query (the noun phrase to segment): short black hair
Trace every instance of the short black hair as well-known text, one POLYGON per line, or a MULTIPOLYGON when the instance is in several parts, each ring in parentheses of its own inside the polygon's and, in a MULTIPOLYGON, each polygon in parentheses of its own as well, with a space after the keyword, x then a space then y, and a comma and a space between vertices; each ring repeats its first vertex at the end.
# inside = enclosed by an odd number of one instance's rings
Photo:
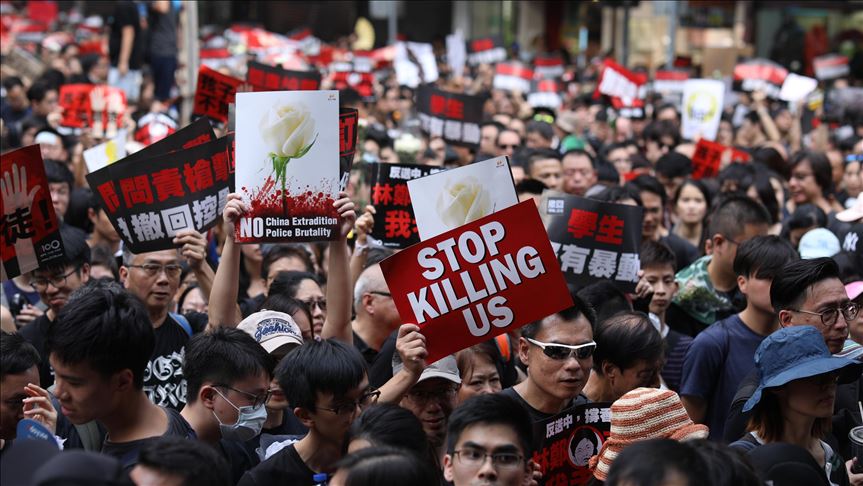
POLYGON ((596 281, 584 287, 577 292, 577 296, 585 302, 594 310, 596 317, 596 323, 599 323, 618 313, 633 310, 624 293, 609 281, 596 281))
POLYGON ((21 374, 40 364, 41 360, 38 352, 35 347, 31 344, 19 333, 9 333, 4 331, 0 331, 0 380, 11 374, 21 374))
POLYGON ((412 486, 436 486, 441 484, 440 472, 431 469, 428 463, 401 449, 383 446, 362 449, 341 459, 335 465, 338 470, 346 471, 344 485, 349 486, 374 486, 382 484, 408 484, 412 486))
POLYGON ((330 393, 337 397, 341 397, 360 384, 367 373, 364 359, 353 345, 347 345, 335 339, 307 342, 292 351, 277 365, 275 373, 278 383, 291 407, 299 407, 315 411, 317 392, 330 393))
POLYGON ((86 239, 86 235, 81 229, 67 225, 62 225, 59 229, 60 236, 62 240, 64 252, 62 259, 57 260, 46 266, 37 270, 43 269, 52 273, 65 272, 66 266, 72 266, 78 269, 85 264, 90 264, 92 256, 91 249, 87 243, 86 239))
POLYGON ((194 335, 186 344, 183 365, 183 374, 187 382, 187 401, 191 403, 195 402, 199 391, 204 382, 210 381, 216 384, 231 386, 238 381, 265 373, 271 378, 274 365, 272 357, 265 350, 251 335, 239 329, 218 327, 210 331, 194 335))
POLYGON ((228 486, 232 484, 230 480, 231 472, 227 462, 215 449, 201 442, 176 436, 163 436, 154 439, 141 449, 138 459, 138 464, 165 474, 181 477, 183 486, 228 486))
POLYGON ((789 233, 791 230, 818 227, 827 227, 827 215, 821 208, 814 204, 809 203, 798 206, 785 222, 784 229, 789 233))
POLYGON ((598 323, 594 336, 594 340, 597 344, 593 361, 593 369, 598 373, 602 374, 602 363, 608 362, 623 370, 630 368, 640 360, 655 361, 661 358, 664 354, 664 340, 645 313, 630 311, 619 313, 598 323))
POLYGON ((516 131, 509 128, 502 128, 499 132, 497 136, 495 141, 496 145, 499 145, 499 141, 502 134, 506 132, 509 132, 514 134, 518 136, 520 144, 522 143, 522 139, 523 137, 517 132, 516 131))
POLYGON ((395 404, 381 403, 366 409, 352 423, 348 433, 348 437, 344 444, 345 452, 351 440, 364 439, 374 446, 391 446, 414 453, 420 458, 424 460, 428 458, 430 453, 429 444, 421 422, 412 412, 395 404))
POLYGON ((639 207, 643 205, 639 192, 635 187, 630 185, 622 186, 616 186, 605 188, 602 192, 588 198, 599 201, 614 203, 619 203, 627 199, 631 199, 635 201, 639 207))
POLYGON ((739 449, 706 439, 698 439, 686 442, 703 460, 707 468, 708 475, 704 476, 712 479, 712 484, 719 486, 731 485, 736 486, 761 486, 767 483, 760 480, 756 471, 746 455, 739 449))
POLYGON ((644 141, 652 141, 662 146, 666 146, 670 150, 680 144, 681 137, 677 125, 669 120, 662 120, 649 123, 645 128, 643 134, 644 141), (666 145, 662 139, 667 137, 673 140, 671 146, 666 145))
POLYGON ((307 305, 301 301, 280 292, 270 292, 264 301, 261 305, 260 310, 267 310, 285 313, 291 316, 298 312, 303 313, 311 324, 312 318, 311 313, 307 305))
POLYGON ((525 130, 525 134, 531 133, 533 132, 537 133, 541 136, 546 140, 552 140, 554 137, 554 131, 552 125, 546 122, 532 120, 527 123, 525 130))
POLYGON ((638 176, 628 183, 640 192, 648 192, 656 195, 660 197, 664 210, 667 200, 667 195, 664 187, 654 176, 643 174, 638 176))
POLYGON ((16 76, 5 76, 2 81, 2 86, 7 92, 18 86, 24 87, 23 83, 20 77, 16 76))
POLYGON ((646 240, 641 243, 639 254, 639 258, 642 269, 653 266, 667 265, 671 266, 672 270, 676 272, 677 268, 677 261, 674 253, 669 246, 662 242, 650 240, 646 240))
POLYGON ((541 195, 547 187, 544 183, 538 180, 527 178, 516 184, 515 189, 517 194, 530 194, 541 195))
POLYGON ((772 281, 770 292, 771 301, 774 309, 777 313, 782 310, 797 308, 805 299, 810 287, 819 282, 829 279, 840 279, 839 267, 833 259, 826 257, 796 260, 786 263, 772 281))
POLYGON ((561 158, 560 153, 552 149, 532 149, 528 154, 526 170, 529 174, 531 170, 536 161, 540 160, 553 159, 561 162, 561 158))
POLYGON ((733 192, 740 193, 746 193, 749 188, 753 183, 755 178, 756 172, 754 165, 747 163, 733 162, 726 167, 719 173, 717 178, 719 183, 720 192, 727 193, 733 192))
POLYGON ((596 173, 598 182, 603 182, 616 185, 620 182, 620 175, 614 165, 609 162, 600 159, 596 164, 596 173))
POLYGON ((755 190, 760 202, 764 205, 771 217, 770 224, 775 224, 781 220, 781 208, 773 186, 770 181, 772 177, 780 178, 780 176, 774 172, 761 166, 756 166, 756 171, 752 186, 755 190))
POLYGON ((602 155, 603 159, 607 160, 611 152, 615 150, 622 149, 627 149, 629 143, 623 142, 616 142, 608 145, 602 151, 602 155))
POLYGON ((481 129, 487 126, 491 126, 495 127, 498 131, 498 133, 499 133, 507 128, 501 123, 497 121, 493 120, 486 120, 488 121, 483 121, 480 125, 481 129))
POLYGON ((297 258, 301 260, 306 268, 306 272, 313 272, 314 268, 310 253, 304 248, 300 246, 291 244, 278 244, 270 247, 264 252, 261 267, 261 278, 268 279, 270 266, 280 259, 285 258, 297 258))
POLYGON ((269 287, 268 295, 279 293, 294 298, 301 283, 305 280, 312 280, 320 286, 321 284, 320 278, 315 274, 310 272, 292 271, 279 271, 276 275, 269 287))
POLYGON ((48 91, 56 89, 51 86, 47 82, 43 81, 36 81, 27 91, 27 97, 29 101, 34 102, 41 102, 46 96, 48 91))
POLYGON ((708 218, 708 228, 707 239, 719 233, 727 238, 736 239, 745 232, 745 225, 768 225, 770 221, 770 215, 762 204, 743 195, 732 194, 724 198, 711 213, 708 218))
POLYGON ((801 150, 794 154, 790 159, 788 165, 791 171, 800 164, 808 161, 810 165, 816 183, 821 189, 824 196, 828 195, 833 191, 832 170, 829 160, 824 152, 809 150, 801 150))
POLYGON ((562 160, 568 156, 580 156, 588 158, 588 159, 595 170, 597 167, 597 162, 595 158, 591 154, 586 151, 582 149, 570 149, 562 154, 561 159, 562 160))
MULTIPOLYGON (((574 321, 580 316, 584 316, 588 321, 592 329, 595 327, 596 320, 596 316, 592 308, 584 301, 576 295, 572 295, 573 305, 561 311, 554 314, 562 320, 567 321, 574 321)), ((551 316, 531 323, 521 328, 521 336, 527 338, 535 338, 539 331, 544 320, 551 316)))
POLYGON ((56 160, 48 159, 44 161, 46 177, 48 183, 64 183, 68 184, 70 192, 74 185, 74 176, 65 163, 56 160))
POLYGON ((532 456, 533 433, 531 419, 526 409, 512 398, 503 394, 481 394, 470 398, 458 406, 449 417, 446 444, 448 454, 452 454, 460 436, 466 428, 476 424, 495 425, 504 425, 512 428, 517 435, 522 452, 527 459, 532 456))
POLYGON ((704 459, 690 446, 686 443, 670 439, 653 439, 634 443, 624 448, 611 465, 605 483, 610 486, 619 486, 627 484, 637 484, 641 486, 657 486, 664 485, 670 471, 676 471, 683 477, 689 485, 703 484, 708 476, 708 467, 704 459))
POLYGON ((676 151, 671 151, 659 157, 654 168, 657 175, 661 175, 669 178, 689 176, 693 170, 693 165, 690 158, 676 151))
POLYGON ((155 347, 155 334, 147 310, 138 298, 114 285, 86 286, 74 294, 60 312, 56 320, 49 325, 45 343, 46 353, 52 354, 61 362, 71 364, 86 363, 105 377, 125 369, 132 370, 135 388, 142 389, 145 370, 155 347))
POLYGON ((97 245, 91 248, 90 247, 91 257, 91 268, 94 266, 104 266, 110 271, 113 276, 114 280, 119 280, 118 268, 116 259, 112 251, 106 245, 97 245))
POLYGON ((758 236, 741 243, 733 263, 733 270, 737 276, 752 277, 763 279, 773 279, 782 269, 785 263, 799 259, 799 255, 792 245, 787 240, 775 235, 758 236))

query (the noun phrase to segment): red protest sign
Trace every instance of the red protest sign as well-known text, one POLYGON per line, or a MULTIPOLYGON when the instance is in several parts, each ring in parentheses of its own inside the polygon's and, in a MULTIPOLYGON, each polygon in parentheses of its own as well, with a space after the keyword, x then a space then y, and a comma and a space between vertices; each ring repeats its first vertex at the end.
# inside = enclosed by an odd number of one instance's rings
POLYGON ((358 110, 350 108, 340 108, 339 119, 339 133, 340 179, 340 190, 344 191, 347 187, 350 171, 355 153, 358 134, 358 110))
POLYGON ((727 149, 725 146, 719 143, 706 140, 702 138, 697 142, 694 154, 692 159, 693 163, 693 168, 692 179, 712 178, 718 175, 723 152, 727 149))
POLYGON ((538 213, 534 201, 525 201, 410 247, 380 263, 381 267, 403 322, 416 322, 425 336, 429 355, 427 361, 431 363, 460 350, 559 311, 572 305, 572 301, 538 213))
POLYGON ((199 68, 197 87, 195 93, 193 115, 207 116, 214 120, 224 123, 228 121, 228 105, 233 102, 237 87, 244 82, 239 79, 225 75, 203 65, 199 68))
POLYGON ((33 145, 3 154, 0 167, 0 195, 2 202, 2 219, 0 225, 2 262, 0 279, 6 280, 44 266, 59 262, 64 258, 64 251, 59 231, 59 224, 53 206, 39 146, 33 145))
POLYGON ((252 61, 248 63, 247 76, 247 82, 252 85, 255 91, 304 90, 316 90, 320 89, 321 81, 321 76, 319 72, 315 71, 291 71, 276 67, 252 61))
POLYGON ((121 89, 105 85, 79 84, 62 85, 59 94, 59 103, 63 110, 62 126, 73 128, 80 128, 91 127, 95 137, 113 137, 121 127, 127 104, 125 94, 121 89))
POLYGON ((614 108, 631 107, 643 107, 646 88, 647 78, 646 74, 631 72, 610 59, 605 59, 601 70, 594 97, 599 97, 600 93, 610 97, 614 108))

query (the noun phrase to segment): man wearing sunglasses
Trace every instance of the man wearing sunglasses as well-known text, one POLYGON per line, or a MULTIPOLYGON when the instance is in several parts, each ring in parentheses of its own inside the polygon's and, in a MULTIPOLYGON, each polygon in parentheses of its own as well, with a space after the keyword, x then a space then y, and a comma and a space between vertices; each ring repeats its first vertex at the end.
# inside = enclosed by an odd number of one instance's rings
POLYGON ((204 330, 208 324, 208 316, 204 313, 190 313, 182 316, 170 313, 174 306, 174 298, 180 283, 181 268, 181 258, 185 258, 193 272, 204 295, 209 295, 215 273, 206 262, 206 238, 195 230, 183 230, 173 239, 178 248, 138 254, 132 253, 128 248, 124 248, 120 277, 125 288, 144 303, 155 331, 156 345, 144 377, 144 390, 155 404, 180 410, 186 403, 186 387, 182 372, 182 361, 184 348, 191 335, 204 330))
MULTIPOLYGON (((781 327, 809 325, 820 331, 831 353, 860 360, 859 356, 845 354, 844 348, 853 342, 847 340, 849 333, 849 323, 855 319, 860 311, 859 306, 850 300, 840 279, 839 268, 830 257, 787 262, 773 280, 770 290, 772 304, 779 317, 781 327)), ((838 452, 844 457, 852 457, 848 436, 850 429, 862 424, 858 402, 863 401, 863 375, 856 381, 848 384, 838 385, 837 389, 832 427, 832 433, 840 447, 838 452)), ((730 442, 743 436, 749 414, 742 412, 742 406, 754 392, 760 380, 754 369, 742 382, 732 403, 725 427, 724 438, 730 442)))
POLYGON ((592 310, 578 296, 573 296, 573 306, 522 328, 518 346, 519 359, 527 366, 527 379, 502 393, 513 398, 527 408, 533 423, 538 422, 553 416, 570 407, 588 402, 582 391, 589 377, 593 361, 593 353, 596 347, 592 330, 595 317, 592 310))

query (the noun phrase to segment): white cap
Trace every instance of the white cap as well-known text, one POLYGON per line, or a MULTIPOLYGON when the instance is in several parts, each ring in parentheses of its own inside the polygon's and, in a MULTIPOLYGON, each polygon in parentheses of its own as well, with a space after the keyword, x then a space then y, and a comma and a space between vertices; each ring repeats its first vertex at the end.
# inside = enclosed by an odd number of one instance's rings
POLYGON ((840 243, 837 236, 825 228, 816 228, 806 233, 801 239, 798 246, 801 259, 810 259, 824 257, 831 257, 841 251, 840 243))
POLYGON ((272 353, 282 346, 290 344, 297 345, 303 344, 303 339, 299 327, 290 315, 281 312, 265 310, 253 313, 239 323, 238 328, 252 336, 268 353, 272 353))

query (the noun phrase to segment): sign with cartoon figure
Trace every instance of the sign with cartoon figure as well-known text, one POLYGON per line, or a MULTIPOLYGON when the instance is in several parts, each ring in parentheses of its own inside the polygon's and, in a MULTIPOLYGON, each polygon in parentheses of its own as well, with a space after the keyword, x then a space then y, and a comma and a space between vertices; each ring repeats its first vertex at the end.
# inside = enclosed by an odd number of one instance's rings
POLYGON ((571 408, 543 421, 534 423, 534 450, 533 461, 539 465, 543 473, 543 481, 546 486, 569 485, 581 485, 588 484, 593 476, 589 464, 591 457, 597 455, 610 433, 610 403, 590 403, 571 408))

